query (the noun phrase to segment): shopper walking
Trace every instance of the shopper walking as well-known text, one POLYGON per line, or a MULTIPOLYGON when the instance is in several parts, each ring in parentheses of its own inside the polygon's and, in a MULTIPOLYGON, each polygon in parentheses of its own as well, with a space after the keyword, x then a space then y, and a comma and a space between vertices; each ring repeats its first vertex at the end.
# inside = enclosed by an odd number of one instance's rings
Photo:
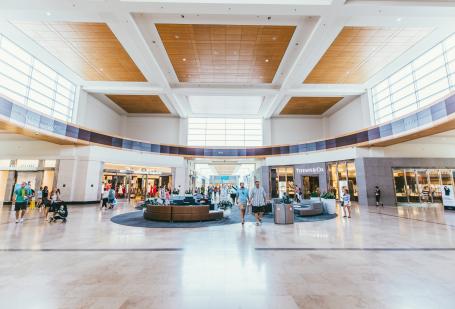
POLYGON ((15 204, 15 211, 16 223, 23 222, 27 206, 26 196, 27 196, 26 188, 26 183, 22 182, 21 186, 16 188, 14 192, 13 201, 15 204))
POLYGON ((106 186, 103 190, 102 195, 102 204, 101 209, 109 207, 107 206, 108 200, 109 191, 106 186))
POLYGON ((381 201, 381 191, 379 187, 380 186, 375 186, 375 191, 376 207, 377 207, 381 204, 382 208, 383 207, 383 203, 379 202, 381 201))
POLYGON ((237 197, 237 192, 235 188, 233 187, 235 186, 231 186, 229 189, 230 196, 233 204, 234 202, 235 204, 236 195, 237 197))
POLYGON ((111 209, 113 208, 115 201, 115 190, 111 187, 108 192, 108 201, 109 207, 107 208, 111 209))
POLYGON ((347 208, 348 218, 351 218, 351 206, 350 195, 348 190, 347 187, 344 191, 342 198, 343 216, 344 217, 346 217, 346 210, 347 208))
POLYGON ((40 209, 41 206, 43 202, 43 189, 41 186, 37 192, 36 201, 36 207, 40 209))
POLYGON ((256 221, 256 225, 260 225, 262 222, 262 218, 265 210, 266 198, 266 194, 264 189, 261 185, 260 187, 260 182, 256 179, 255 186, 251 191, 250 194, 250 203, 252 206, 252 210, 255 216, 256 221))
POLYGON ((244 187, 244 183, 242 181, 240 184, 240 188, 237 190, 236 195, 237 203, 240 209, 241 218, 242 220, 241 224, 244 225, 245 221, 245 214, 247 210, 248 204, 249 193, 247 188, 244 187))

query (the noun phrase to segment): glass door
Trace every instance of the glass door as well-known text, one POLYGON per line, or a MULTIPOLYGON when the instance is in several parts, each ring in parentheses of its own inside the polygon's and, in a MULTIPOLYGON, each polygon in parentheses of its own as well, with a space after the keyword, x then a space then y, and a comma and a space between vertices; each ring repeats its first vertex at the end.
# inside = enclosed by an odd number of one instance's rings
POLYGON ((439 170, 435 169, 433 169, 428 171, 430 188, 430 199, 432 203, 442 203, 441 181, 439 170))
POLYGON ((407 203, 408 201, 406 186, 406 182, 404 172, 404 170, 398 169, 394 169, 393 172, 394 185, 395 189, 396 202, 399 203, 407 203))
POLYGON ((413 170, 406 170, 406 181, 408 197, 409 197, 409 202, 414 203, 418 203, 420 202, 420 198, 416 177, 416 172, 413 170))
POLYGON ((329 163, 327 166, 329 181, 328 179, 329 186, 328 191, 334 193, 337 198, 339 198, 338 185, 337 164, 335 163, 329 163))
POLYGON ((274 198, 278 198, 279 194, 278 193, 278 175, 277 170, 276 168, 272 168, 271 170, 270 168, 270 187, 271 197, 274 198))
POLYGON ((347 165, 347 170, 348 184, 349 192, 351 196, 351 200, 356 201, 358 201, 358 192, 356 182, 356 174, 355 163, 353 162, 348 162, 347 165))
POLYGON ((430 193, 428 179, 427 170, 417 170, 416 173, 417 173, 418 189, 420 193, 420 202, 428 202, 429 200, 429 191, 430 193))
POLYGON ((348 188, 348 182, 347 173, 346 162, 338 162, 337 166, 338 184, 338 191, 340 196, 342 196, 345 189, 348 188))
POLYGON ((295 194, 294 177, 294 171, 292 167, 288 167, 287 169, 286 167, 286 191, 288 195, 292 198, 294 198, 295 194))

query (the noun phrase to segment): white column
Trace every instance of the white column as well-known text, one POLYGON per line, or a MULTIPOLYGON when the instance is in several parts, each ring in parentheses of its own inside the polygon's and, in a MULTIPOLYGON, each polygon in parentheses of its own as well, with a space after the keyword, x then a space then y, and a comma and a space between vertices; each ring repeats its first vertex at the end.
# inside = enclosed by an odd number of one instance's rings
POLYGON ((98 201, 100 198, 99 193, 101 182, 100 176, 103 168, 103 163, 99 161, 79 159, 62 159, 61 158, 58 173, 57 187, 61 190, 61 199, 68 202, 81 202, 98 201))
POLYGON ((186 159, 182 167, 177 167, 175 168, 174 177, 174 187, 177 188, 180 186, 181 192, 179 193, 183 194, 189 187, 188 185, 189 179, 187 163, 186 159))

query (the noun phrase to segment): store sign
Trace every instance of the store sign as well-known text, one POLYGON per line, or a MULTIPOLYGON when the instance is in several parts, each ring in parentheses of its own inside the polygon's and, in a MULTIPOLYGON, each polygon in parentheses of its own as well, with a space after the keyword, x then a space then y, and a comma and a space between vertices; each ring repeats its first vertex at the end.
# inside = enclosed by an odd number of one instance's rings
POLYGON ((445 206, 450 206, 455 207, 455 200, 454 187, 451 185, 442 185, 441 188, 442 198, 444 207, 445 206))
POLYGON ((17 160, 16 166, 15 169, 18 170, 34 170, 38 169, 39 164, 39 160, 17 160))
POLYGON ((314 167, 312 168, 296 168, 296 173, 299 174, 315 174, 324 173, 325 171, 325 169, 321 167, 314 167))

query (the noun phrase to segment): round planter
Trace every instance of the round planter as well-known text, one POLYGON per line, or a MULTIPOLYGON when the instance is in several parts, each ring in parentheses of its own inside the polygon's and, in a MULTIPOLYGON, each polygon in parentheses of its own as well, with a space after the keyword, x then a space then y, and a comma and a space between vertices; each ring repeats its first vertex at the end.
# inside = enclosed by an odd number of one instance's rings
POLYGON ((336 212, 336 199, 320 199, 322 200, 325 211, 329 214, 335 214, 336 212))

